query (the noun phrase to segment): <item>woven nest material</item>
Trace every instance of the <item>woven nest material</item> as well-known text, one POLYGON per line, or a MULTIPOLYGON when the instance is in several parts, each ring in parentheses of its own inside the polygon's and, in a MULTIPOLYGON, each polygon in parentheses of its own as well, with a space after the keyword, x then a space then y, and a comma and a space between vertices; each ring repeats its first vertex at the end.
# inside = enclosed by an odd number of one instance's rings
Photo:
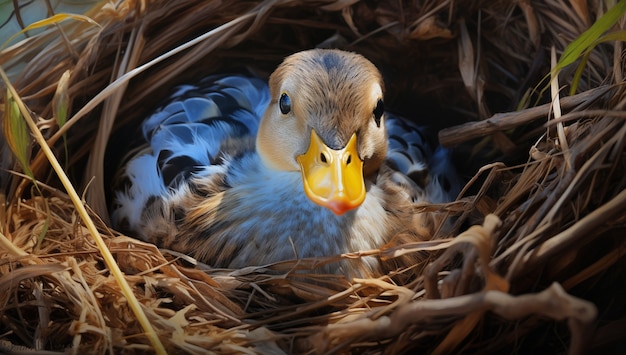
MULTIPOLYGON (((599 43, 581 60, 560 71, 555 90, 542 90, 551 67, 551 51, 559 58, 567 46, 615 4, 610 1, 360 1, 128 1, 104 2, 85 14, 96 23, 71 18, 2 50, 0 62, 18 96, 3 90, 2 205, 0 221, 0 353, 140 353, 163 350, 173 353, 396 353, 412 351, 441 353, 554 352, 624 351, 626 276, 626 176, 623 45, 619 40, 599 43), (404 116, 442 128, 440 142, 458 149, 469 183, 457 202, 428 208, 456 218, 454 235, 435 235, 432 240, 323 259, 294 261, 237 270, 213 269, 192 259, 122 235, 108 227, 107 189, 129 127, 134 127, 175 84, 220 71, 244 67, 266 75, 289 53, 317 46, 332 46, 363 53, 382 70, 387 87, 386 105, 404 116), (118 278, 108 263, 104 250, 71 200, 41 146, 27 138, 27 169, 14 156, 16 141, 8 116, 21 98, 85 204, 91 220, 124 276, 118 278), (420 253, 424 262, 377 279, 346 280, 342 276, 294 273, 339 258, 357 258, 367 254, 393 259, 408 253, 420 253), (141 306, 137 311, 122 285, 126 283, 141 306), (69 105, 68 121, 59 120, 59 106, 69 105)), ((625 30, 623 17, 610 31, 625 30)))

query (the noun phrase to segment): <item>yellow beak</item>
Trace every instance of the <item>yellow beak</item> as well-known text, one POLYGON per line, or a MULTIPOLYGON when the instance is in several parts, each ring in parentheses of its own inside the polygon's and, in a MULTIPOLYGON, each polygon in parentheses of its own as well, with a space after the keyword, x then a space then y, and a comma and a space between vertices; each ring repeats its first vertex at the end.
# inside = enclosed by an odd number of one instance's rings
POLYGON ((357 140, 356 133, 352 135, 344 149, 334 150, 328 147, 319 137, 315 131, 311 130, 310 144, 306 153, 296 158, 301 167, 305 194, 315 203, 328 208, 338 215, 342 214, 361 205, 365 198, 366 192, 363 174, 363 162, 359 157, 357 149, 357 140))

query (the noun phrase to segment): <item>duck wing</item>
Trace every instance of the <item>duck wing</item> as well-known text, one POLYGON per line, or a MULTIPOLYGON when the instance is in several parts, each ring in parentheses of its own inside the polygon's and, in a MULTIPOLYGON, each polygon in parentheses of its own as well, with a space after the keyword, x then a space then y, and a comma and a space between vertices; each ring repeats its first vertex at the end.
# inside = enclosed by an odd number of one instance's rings
POLYGON ((158 109, 142 123, 142 136, 143 146, 135 150, 117 178, 115 197, 112 214, 113 225, 123 230, 137 230, 141 223, 142 214, 149 209, 150 203, 158 197, 164 197, 176 190, 196 173, 209 174, 213 171, 219 171, 219 166, 222 162, 223 148, 230 141, 242 138, 256 136, 261 119, 270 99, 268 86, 264 80, 238 75, 205 77, 195 85, 185 85, 178 87, 165 104, 158 109))
POLYGON ((388 134, 388 147, 386 163, 393 169, 401 174, 393 174, 394 182, 412 191, 414 201, 425 200, 432 203, 440 203, 452 201, 457 197, 463 185, 463 181, 453 163, 452 152, 440 146, 437 141, 435 133, 430 128, 420 126, 404 118, 387 113, 385 122, 388 134))

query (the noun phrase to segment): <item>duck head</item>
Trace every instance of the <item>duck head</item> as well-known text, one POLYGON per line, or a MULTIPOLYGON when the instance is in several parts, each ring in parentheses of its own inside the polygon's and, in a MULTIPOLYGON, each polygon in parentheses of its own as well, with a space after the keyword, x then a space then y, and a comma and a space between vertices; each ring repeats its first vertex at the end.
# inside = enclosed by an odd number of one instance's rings
POLYGON ((387 141, 384 117, 382 77, 376 67, 361 55, 344 51, 315 49, 294 54, 286 58, 270 77, 269 83, 271 100, 261 122, 256 142, 257 150, 264 164, 276 170, 301 172, 304 191, 310 200, 340 215, 361 205, 366 195, 365 178, 377 171, 386 155, 387 141))

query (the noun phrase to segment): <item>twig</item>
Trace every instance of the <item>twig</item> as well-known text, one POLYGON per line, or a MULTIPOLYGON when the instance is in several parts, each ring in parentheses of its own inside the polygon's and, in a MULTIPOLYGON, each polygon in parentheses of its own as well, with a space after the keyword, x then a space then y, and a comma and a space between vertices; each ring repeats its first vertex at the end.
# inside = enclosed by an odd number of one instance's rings
MULTIPOLYGON (((482 121, 470 122, 460 125, 444 129, 439 132, 439 141, 444 146, 454 146, 472 139, 517 127, 526 124, 544 117, 548 114, 552 106, 552 102, 542 105, 530 108, 517 112, 498 113, 487 119, 482 121)), ((592 102, 605 94, 610 90, 610 86, 605 85, 571 96, 560 99, 560 107, 565 110, 570 109, 581 104, 592 102)))
POLYGON ((375 319, 365 318, 345 323, 329 324, 318 333, 312 335, 307 339, 310 346, 318 353, 322 353, 336 343, 351 337, 361 339, 380 340, 399 336, 413 325, 435 318, 457 316, 464 316, 474 312, 483 312, 490 311, 506 319, 512 320, 519 319, 535 314, 545 316, 557 320, 568 320, 568 325, 572 333, 569 354, 584 354, 586 334, 590 334, 597 312, 596 308, 592 303, 567 294, 559 284, 553 283, 550 287, 539 293, 514 296, 498 291, 489 291, 445 299, 433 300, 423 300, 400 305, 392 314, 375 319))
POLYGON ((588 237, 594 233, 591 232, 607 221, 613 220, 617 216, 621 216, 626 208, 626 190, 622 190, 618 195, 586 216, 564 231, 551 238, 545 242, 530 254, 524 262, 525 265, 542 265, 547 259, 552 257, 564 248, 571 245, 580 238, 585 238, 588 242, 588 237))

